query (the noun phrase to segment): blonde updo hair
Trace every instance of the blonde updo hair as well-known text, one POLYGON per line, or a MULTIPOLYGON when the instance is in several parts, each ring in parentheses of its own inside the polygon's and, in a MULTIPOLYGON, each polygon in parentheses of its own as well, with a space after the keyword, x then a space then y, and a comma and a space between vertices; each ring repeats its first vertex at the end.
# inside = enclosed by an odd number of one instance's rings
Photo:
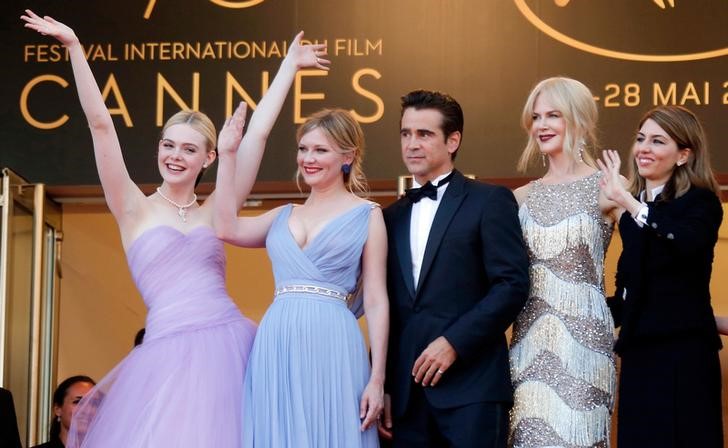
MULTIPOLYGON (((342 173, 345 186, 350 192, 364 195, 368 194, 368 184, 362 168, 365 145, 364 133, 359 124, 347 110, 338 109, 324 109, 313 114, 298 129, 296 135, 297 143, 306 134, 318 128, 335 144, 335 150, 342 154, 352 154, 353 158, 350 173, 342 173)), ((298 183, 301 175, 299 170, 296 177, 298 183)))
POLYGON ((187 124, 193 129, 201 134, 205 139, 207 147, 207 151, 214 151, 216 147, 217 135, 216 130, 214 125, 207 115, 198 111, 186 110, 182 110, 173 115, 167 120, 162 129, 161 134, 163 136, 169 127, 179 124, 187 124))
POLYGON ((562 114, 566 124, 565 136, 562 150, 575 161, 583 160, 588 166, 596 167, 593 153, 596 151, 597 142, 596 129, 598 114, 596 103, 590 90, 582 83, 573 79, 562 77, 553 77, 541 81, 533 88, 527 100, 522 113, 522 125, 528 135, 528 142, 518 162, 518 171, 525 172, 532 163, 537 160, 540 153, 537 141, 532 134, 533 116, 535 103, 540 94, 549 101, 554 108, 562 114))

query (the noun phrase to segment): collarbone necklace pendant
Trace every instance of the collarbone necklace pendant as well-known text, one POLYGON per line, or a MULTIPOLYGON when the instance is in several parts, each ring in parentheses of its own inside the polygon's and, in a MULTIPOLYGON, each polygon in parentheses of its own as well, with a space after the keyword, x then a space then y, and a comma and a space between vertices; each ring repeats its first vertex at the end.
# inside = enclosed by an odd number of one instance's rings
POLYGON ((166 196, 162 191, 160 187, 157 187, 156 191, 162 198, 174 206, 178 209, 178 215, 182 220, 183 224, 188 221, 186 220, 188 211, 187 209, 197 202, 197 195, 193 193, 193 199, 189 203, 185 204, 179 204, 166 196))

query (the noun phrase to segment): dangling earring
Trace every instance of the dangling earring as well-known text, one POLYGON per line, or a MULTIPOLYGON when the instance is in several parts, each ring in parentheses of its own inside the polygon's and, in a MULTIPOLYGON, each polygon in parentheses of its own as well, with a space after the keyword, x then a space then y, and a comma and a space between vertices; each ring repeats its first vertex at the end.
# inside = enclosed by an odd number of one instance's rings
POLYGON ((546 167, 546 158, 544 154, 542 152, 541 156, 542 162, 543 167, 546 167))
POLYGON ((206 163, 201 166, 203 167, 201 168, 206 169, 208 165, 206 163))
POLYGON ((350 174, 351 170, 351 164, 344 164, 341 166, 341 170, 345 175, 350 174))
POLYGON ((583 153, 585 149, 586 145, 585 141, 582 139, 580 142, 578 150, 578 160, 581 164, 582 163, 584 162, 583 157, 583 153))
POLYGON ((56 421, 60 423, 61 422, 61 418, 60 416, 56 416, 56 421))
POLYGON ((677 164, 678 167, 682 166, 685 162, 683 161, 678 161, 677 164))

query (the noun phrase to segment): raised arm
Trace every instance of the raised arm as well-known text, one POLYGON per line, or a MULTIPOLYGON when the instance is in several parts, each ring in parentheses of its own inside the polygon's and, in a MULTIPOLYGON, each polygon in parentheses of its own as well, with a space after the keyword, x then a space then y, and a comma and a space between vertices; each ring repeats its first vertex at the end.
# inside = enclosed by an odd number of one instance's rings
POLYGON ((328 70, 329 61, 325 59, 327 47, 323 44, 311 45, 302 45, 303 32, 299 32, 288 47, 288 52, 281 65, 270 87, 257 106, 251 120, 237 156, 237 165, 235 173, 235 193, 238 208, 242 207, 254 184, 268 137, 280 111, 298 70, 305 68, 317 68, 323 70, 328 70))
POLYGON ((215 195, 214 200, 214 213, 213 217, 214 225, 218 237, 225 239, 234 233, 237 217, 237 203, 235 199, 234 184, 236 161, 236 154, 242 138, 247 108, 245 103, 241 102, 231 117, 226 120, 218 136, 218 164, 215 195))
POLYGON ((255 218, 237 218, 238 209, 235 194, 234 182, 236 163, 236 154, 241 142, 247 109, 245 103, 241 103, 231 117, 227 119, 219 134, 218 141, 218 165, 215 196, 213 200, 214 208, 213 221, 217 236, 226 241, 240 246, 251 247, 258 247, 262 246, 273 218, 277 214, 278 208, 255 218))
POLYGON ((21 16, 25 26, 42 34, 54 37, 68 49, 79 99, 91 131, 97 168, 108 206, 120 224, 134 207, 133 201, 144 196, 131 180, 125 166, 119 141, 109 112, 104 103, 103 98, 86 59, 80 42, 72 29, 48 16, 41 17, 26 9, 26 14, 21 16))

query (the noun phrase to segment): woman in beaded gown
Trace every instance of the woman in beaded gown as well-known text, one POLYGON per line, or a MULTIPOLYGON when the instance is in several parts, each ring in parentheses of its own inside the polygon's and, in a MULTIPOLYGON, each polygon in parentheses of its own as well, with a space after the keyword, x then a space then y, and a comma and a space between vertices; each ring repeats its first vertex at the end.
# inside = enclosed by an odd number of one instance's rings
POLYGON ((613 321, 605 301, 603 285, 603 261, 611 236, 615 206, 600 194, 599 181, 600 175, 588 150, 594 147, 597 109, 590 91, 580 82, 566 78, 550 78, 539 83, 530 94, 523 112, 523 124, 530 136, 518 167, 524 169, 539 155, 548 166, 547 173, 541 178, 517 189, 515 194, 520 206, 519 216, 530 259, 531 288, 528 301, 514 324, 510 355, 514 395, 509 443, 514 447, 609 447, 610 421, 615 383, 615 366, 613 356, 613 321))
MULTIPOLYGON (((298 129, 298 172, 312 191, 304 204, 279 207, 257 218, 236 218, 234 203, 216 203, 218 228, 225 241, 245 247, 265 245, 272 263, 275 280, 275 299, 261 321, 251 355, 245 383, 245 447, 277 448, 376 447, 378 443, 376 422, 383 408, 383 386, 389 313, 386 288, 386 233, 382 213, 378 206, 353 194, 365 187, 362 170, 363 133, 355 119, 346 110, 322 110, 312 116, 298 129), (357 311, 362 305, 366 315, 371 351, 371 364, 356 318, 357 311), (363 303, 351 303, 358 282, 361 286, 363 303)), ((222 197, 230 197, 235 154, 221 153, 217 185, 222 197)))
MULTIPOLYGON (((246 161, 238 166, 235 208, 240 205, 251 189, 272 122, 253 118, 248 134, 241 144, 245 108, 241 104, 216 138, 214 125, 206 115, 195 111, 181 111, 170 118, 164 126, 158 148, 157 163, 163 182, 154 194, 147 196, 133 183, 125 167, 121 148, 110 116, 77 37, 71 29, 49 17, 40 17, 26 9, 26 27, 56 38, 68 49, 80 100, 91 131, 98 172, 109 208, 117 221, 131 273, 148 309, 144 341, 107 374, 80 402, 74 413, 65 447, 158 448, 239 447, 242 442, 243 380, 256 326, 242 315, 227 293, 225 285, 225 262, 223 245, 213 231, 213 203, 219 194, 213 193, 200 205, 193 190, 201 174, 215 159, 216 139, 221 152, 241 147, 239 154, 246 161)), ((279 98, 284 98, 299 67, 326 68, 316 55, 325 53, 324 46, 301 46, 300 34, 293 42, 277 76, 257 110, 275 109, 279 98)))

